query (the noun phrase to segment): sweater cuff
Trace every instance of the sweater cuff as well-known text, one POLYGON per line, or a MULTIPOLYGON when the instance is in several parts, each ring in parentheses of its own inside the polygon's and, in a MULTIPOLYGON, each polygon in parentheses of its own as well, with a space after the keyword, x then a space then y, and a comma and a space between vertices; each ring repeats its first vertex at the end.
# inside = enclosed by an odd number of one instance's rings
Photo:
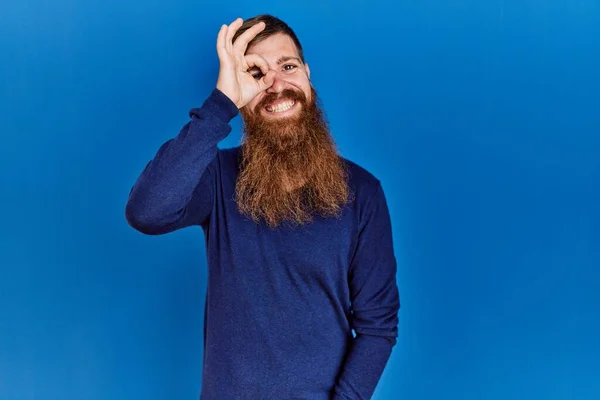
POLYGON ((222 92, 219 89, 215 88, 206 99, 201 107, 191 109, 189 113, 190 119, 192 116, 201 117, 201 110, 202 110, 216 117, 223 122, 227 123, 239 113, 237 106, 222 92))

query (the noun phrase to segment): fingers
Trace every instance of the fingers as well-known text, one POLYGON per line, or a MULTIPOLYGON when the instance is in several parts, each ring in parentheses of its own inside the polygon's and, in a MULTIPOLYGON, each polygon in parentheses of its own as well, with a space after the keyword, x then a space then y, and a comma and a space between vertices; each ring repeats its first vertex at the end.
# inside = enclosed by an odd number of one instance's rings
POLYGON ((232 43, 233 37, 237 31, 242 25, 243 24, 243 20, 242 18, 238 18, 235 20, 229 25, 228 30, 226 37, 226 43, 229 47, 228 46, 228 50, 232 51, 232 43))
POLYGON ((247 68, 249 69, 255 67, 259 68, 263 75, 267 74, 269 70, 269 66, 266 60, 262 57, 257 54, 249 54, 245 56, 244 57, 244 58, 247 64, 247 68))
POLYGON ((242 56, 245 52, 249 42, 261 31, 265 28, 266 24, 264 22, 260 22, 254 25, 238 37, 234 46, 232 42, 234 36, 243 23, 243 19, 238 17, 230 25, 222 25, 217 38, 217 51, 220 58, 223 58, 228 53, 236 52, 242 56))
POLYGON ((218 55, 218 56, 221 60, 225 58, 226 52, 226 42, 225 42, 228 29, 227 25, 223 24, 225 25, 222 25, 218 33, 217 37, 216 48, 218 55))
POLYGON ((240 28, 243 23, 242 18, 236 18, 230 25, 223 24, 220 29, 217 38, 217 44, 216 44, 218 56, 223 60, 227 54, 232 52, 233 48, 232 39, 236 31, 240 28))
POLYGON ((274 70, 269 70, 259 81, 259 86, 261 91, 265 90, 273 85, 275 79, 276 73, 274 70))
MULTIPOLYGON (((240 54, 245 54, 248 44, 253 38, 265 28, 266 24, 263 22, 259 22, 247 30, 238 37, 233 45, 233 51, 237 52, 240 54)), ((234 30, 237 31, 239 27, 234 30)))
POLYGON ((259 68, 263 76, 259 79, 257 81, 260 91, 266 90, 268 88, 273 85, 276 74, 276 71, 270 69, 266 60, 260 56, 256 54, 250 54, 245 56, 244 57, 246 62, 249 69, 254 68, 259 68))

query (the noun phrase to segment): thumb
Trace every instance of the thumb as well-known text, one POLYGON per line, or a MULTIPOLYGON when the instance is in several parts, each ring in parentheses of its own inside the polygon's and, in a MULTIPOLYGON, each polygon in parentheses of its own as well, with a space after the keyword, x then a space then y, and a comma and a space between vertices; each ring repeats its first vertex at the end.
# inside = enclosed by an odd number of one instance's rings
POLYGON ((277 73, 273 70, 269 70, 266 75, 263 76, 259 81, 260 91, 265 90, 273 85, 276 74, 277 73))

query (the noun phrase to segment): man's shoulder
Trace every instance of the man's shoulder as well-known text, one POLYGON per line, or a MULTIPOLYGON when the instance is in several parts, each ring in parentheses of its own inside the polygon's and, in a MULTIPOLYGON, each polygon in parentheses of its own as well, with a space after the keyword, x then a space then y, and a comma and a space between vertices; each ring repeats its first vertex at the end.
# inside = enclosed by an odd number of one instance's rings
POLYGON ((349 183, 354 186, 358 188, 365 188, 363 187, 374 188, 381 183, 379 180, 372 172, 368 170, 364 167, 356 162, 341 156, 341 158, 346 167, 348 173, 349 183))
POLYGON ((343 157, 342 158, 348 174, 348 183, 354 199, 357 205, 369 203, 373 196, 380 192, 380 188, 381 182, 372 172, 356 162, 343 157))
POLYGON ((234 156, 238 155, 241 149, 241 146, 237 145, 239 146, 224 148, 218 148, 218 152, 222 155, 227 156, 234 156))
POLYGON ((241 156, 241 146, 237 145, 239 146, 224 148, 218 148, 218 155, 222 162, 226 162, 235 163, 235 165, 239 165, 239 163, 241 156))

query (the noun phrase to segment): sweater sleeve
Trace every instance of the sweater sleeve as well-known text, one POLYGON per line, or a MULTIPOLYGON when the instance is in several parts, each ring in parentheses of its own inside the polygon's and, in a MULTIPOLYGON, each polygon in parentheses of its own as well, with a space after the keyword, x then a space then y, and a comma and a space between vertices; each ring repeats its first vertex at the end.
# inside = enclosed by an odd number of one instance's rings
POLYGON ((371 398, 391 354, 392 348, 396 343, 398 319, 398 312, 400 305, 399 293, 396 282, 396 261, 393 250, 391 223, 388 209, 381 183, 377 180, 377 186, 365 209, 359 228, 358 245, 350 266, 349 274, 352 326, 356 335, 347 354, 333 392, 333 400, 362 400, 371 398))
POLYGON ((189 113, 191 120, 184 125, 177 136, 162 144, 153 159, 149 161, 130 191, 125 210, 126 219, 133 228, 143 233, 151 235, 163 234, 192 225, 199 225, 206 221, 213 207, 215 174, 213 162, 218 151, 217 144, 229 134, 231 130, 229 123, 238 113, 238 107, 224 94, 215 88, 200 107, 191 109, 189 113))

